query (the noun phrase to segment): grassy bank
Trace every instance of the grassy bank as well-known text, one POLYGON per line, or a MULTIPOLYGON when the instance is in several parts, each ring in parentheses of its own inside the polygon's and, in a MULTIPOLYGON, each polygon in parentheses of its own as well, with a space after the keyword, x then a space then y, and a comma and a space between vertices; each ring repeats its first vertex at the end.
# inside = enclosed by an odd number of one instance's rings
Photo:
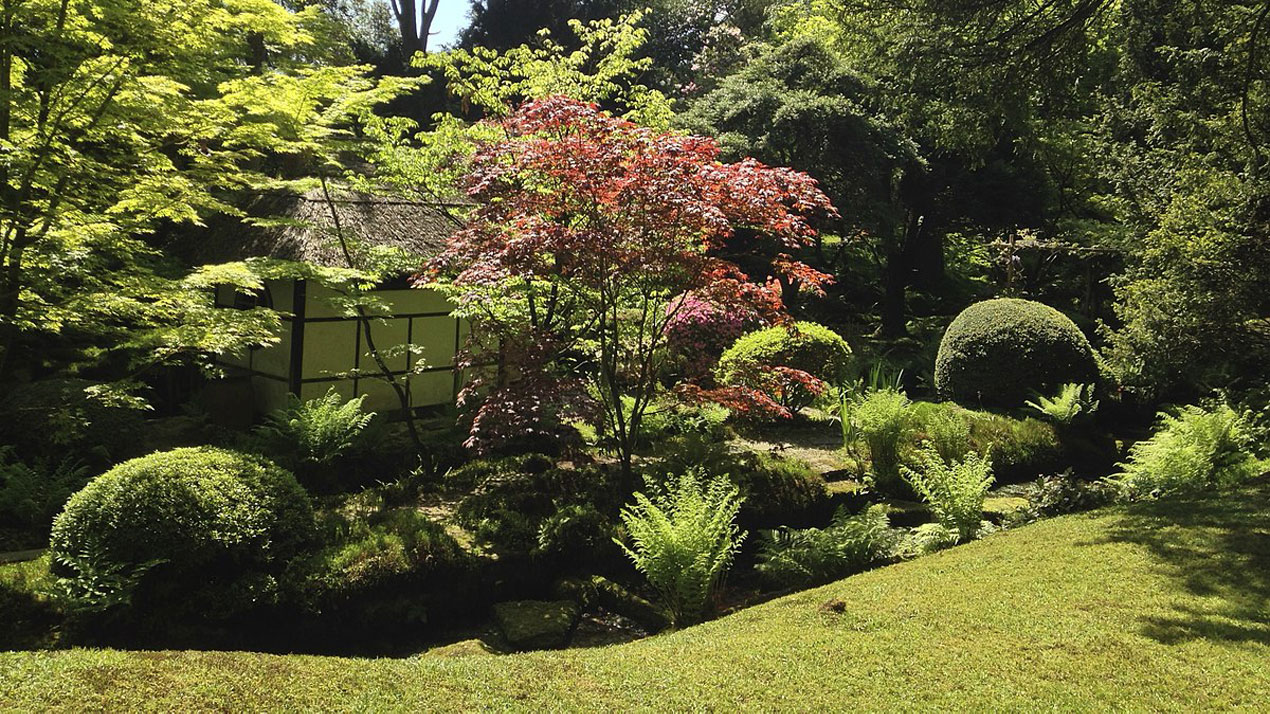
POLYGON ((488 707, 522 709, 848 709, 887 710, 921 708, 1020 710, 1064 708, 1170 710, 1263 706, 1270 687, 1270 489, 1265 485, 1226 497, 1120 508, 1045 521, 923 559, 870 572, 687 630, 617 647, 509 656, 421 657, 405 660, 375 660, 221 652, 136 652, 88 650, 0 654, 0 708, 90 710, 470 709, 488 707))

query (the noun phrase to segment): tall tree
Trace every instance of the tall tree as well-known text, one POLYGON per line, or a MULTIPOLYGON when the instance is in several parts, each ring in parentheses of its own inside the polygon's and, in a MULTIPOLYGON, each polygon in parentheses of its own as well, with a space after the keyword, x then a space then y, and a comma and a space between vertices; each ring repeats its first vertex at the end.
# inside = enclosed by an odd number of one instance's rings
POLYGON ((1257 398, 1264 404, 1265 365, 1270 356, 1270 181, 1266 171, 1270 153, 1270 55, 1266 45, 1270 19, 1270 4, 1262 2, 1220 2, 1213 0, 1131 0, 1121 5, 1122 56, 1095 129, 1098 170, 1105 187, 1096 198, 1112 208, 1116 230, 1112 235, 1129 253, 1130 267, 1116 282, 1116 321, 1108 333, 1108 359, 1127 387, 1147 397, 1190 398, 1218 386, 1263 393, 1257 398))
POLYGON ((905 172, 894 193, 905 207, 906 229, 881 235, 884 259, 881 273, 880 332, 885 335, 904 334, 908 317, 907 292, 911 287, 936 287, 943 275, 944 236, 957 233, 992 240, 1024 228, 1051 227, 1057 218, 1050 200, 1055 182, 1046 171, 1048 144, 1050 121, 1083 117, 1099 84, 1074 81, 1098 64, 1093 58, 1106 53, 1092 29, 1106 20, 1081 0, 1038 5, 1020 0, 953 2, 919 0, 899 7, 887 0, 789 0, 770 9, 770 26, 778 42, 814 37, 838 56, 835 64, 865 81, 864 104, 915 145, 926 170, 905 172))
POLYGON ((417 53, 427 54, 429 33, 438 10, 440 0, 390 0, 393 14, 397 22, 401 37, 402 53, 407 62, 417 53))
POLYGON ((778 47, 763 49, 740 69, 720 81, 717 88, 693 100, 681 121, 691 128, 718 136, 723 147, 731 156, 752 156, 769 163, 789 166, 813 175, 836 205, 847 209, 835 231, 841 235, 862 235, 874 253, 883 274, 882 332, 892 334, 903 331, 905 316, 903 294, 913 254, 921 249, 922 216, 930 209, 909 186, 924 180, 926 168, 915 145, 896 124, 885 116, 867 79, 847 69, 844 62, 814 36, 797 37, 778 47))
POLYGON ((186 280, 151 238, 156 226, 200 222, 209 212, 234 212, 226 196, 255 182, 287 135, 283 126, 299 109, 331 100, 317 85, 332 83, 328 71, 304 67, 302 59, 325 53, 310 30, 318 17, 315 9, 293 14, 271 1, 171 0, 11 0, 0 5, 0 141, 6 157, 0 165, 0 382, 18 369, 48 369, 49 343, 74 344, 73 361, 90 366, 123 351, 141 360, 137 368, 184 356, 203 357, 269 341, 278 317, 259 311, 214 311, 204 290, 211 280, 258 287, 260 278, 242 267, 204 271, 186 280), (297 78, 303 85, 283 85, 281 78, 297 78))

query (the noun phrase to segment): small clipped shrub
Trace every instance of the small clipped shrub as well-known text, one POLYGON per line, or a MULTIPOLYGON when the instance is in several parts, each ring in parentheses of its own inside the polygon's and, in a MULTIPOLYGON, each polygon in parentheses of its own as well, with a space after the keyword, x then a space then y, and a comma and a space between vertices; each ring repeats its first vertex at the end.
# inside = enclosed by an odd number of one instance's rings
POLYGON ((1175 414, 1161 413, 1156 431, 1149 439, 1135 443, 1131 448, 1128 460, 1120 465, 1121 471, 1107 478, 1125 499, 1152 498, 1172 494, 1229 488, 1256 476, 1266 468, 1253 452, 1252 428, 1247 418, 1224 403, 1213 407, 1185 406, 1175 414))
POLYGON ((207 447, 160 452, 126 462, 97 477, 71 498, 53 524, 50 546, 57 574, 90 599, 125 601, 144 591, 148 604, 185 606, 188 612, 228 616, 276 595, 276 577, 312 537, 314 521, 308 496, 290 473, 259 457, 207 447))
POLYGON ((845 445, 849 446, 857 441, 865 445, 871 464, 871 476, 875 489, 884 494, 894 496, 908 495, 900 471, 904 447, 913 425, 912 404, 904 393, 893 389, 882 389, 843 401, 841 420, 845 445))
POLYGON ((904 478, 930 507, 937 523, 956 532, 960 540, 972 539, 980 530, 985 497, 994 482, 991 463, 988 459, 974 452, 968 453, 963 461, 948 464, 928 443, 918 452, 920 465, 917 469, 901 466, 904 478))
POLYGON ((872 505, 859 515, 852 515, 840 510, 826 529, 813 528, 798 530, 785 528, 764 533, 756 567, 761 576, 776 587, 806 588, 825 583, 850 575, 891 559, 897 543, 897 532, 890 527, 886 506, 872 505))
POLYGON ((274 411, 258 429, 261 436, 276 447, 278 451, 296 464, 329 464, 358 445, 363 433, 375 417, 375 413, 362 411, 365 395, 346 401, 332 387, 323 397, 302 402, 296 395, 290 395, 287 407, 274 411))
POLYGON ((1094 353, 1087 338, 1073 322, 1059 311, 1038 302, 1012 298, 1001 298, 982 302, 969 306, 950 324, 940 344, 936 360, 935 385, 941 396, 966 404, 1013 408, 1021 405, 1032 392, 1052 393, 1065 383, 1092 383, 1098 380, 1098 368, 1094 353))
POLYGON ((782 406, 792 412, 796 412, 812 404, 823 390, 801 379, 799 373, 808 375, 821 384, 837 384, 847 379, 852 371, 853 362, 850 348, 842 337, 829 328, 810 322, 797 322, 790 326, 778 325, 746 334, 723 353, 716 368, 716 379, 721 385, 748 387, 766 392, 782 406))
POLYGON ((1026 405, 1051 422, 1066 427, 1091 416, 1097 411, 1100 401, 1094 398, 1094 384, 1085 384, 1067 383, 1062 386, 1054 397, 1038 396, 1036 401, 1028 400, 1026 405))
POLYGON ((684 626, 701 620, 716 589, 740 548, 745 536, 734 522, 741 505, 740 493, 725 474, 706 479, 700 470, 694 470, 677 477, 671 477, 664 486, 649 484, 650 495, 634 493, 635 502, 622 509, 621 517, 631 542, 630 546, 618 541, 624 551, 657 592, 674 626, 684 626))
POLYGON ((556 465, 549 457, 536 454, 477 460, 452 472, 447 479, 450 484, 470 489, 456 507, 456 520, 466 529, 472 532, 478 542, 502 552, 566 558, 579 562, 613 555, 609 546, 612 524, 628 489, 620 488, 615 472, 594 466, 566 467, 556 465), (576 542, 566 542, 571 533, 579 538, 576 542), (589 543, 598 545, 594 550, 584 547, 589 543))
POLYGON ((1089 510, 1105 505, 1113 500, 1114 490, 1102 481, 1086 481, 1076 478, 1070 469, 1058 474, 1043 476, 1029 486, 1024 494, 1028 501, 1028 506, 1017 516, 1022 521, 1032 520, 1089 510))

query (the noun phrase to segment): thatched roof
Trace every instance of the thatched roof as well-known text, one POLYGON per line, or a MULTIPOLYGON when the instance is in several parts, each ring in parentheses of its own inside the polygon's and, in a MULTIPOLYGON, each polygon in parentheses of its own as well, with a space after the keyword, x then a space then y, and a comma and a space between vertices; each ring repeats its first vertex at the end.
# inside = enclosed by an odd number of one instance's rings
POLYGON ((319 190, 302 194, 260 194, 250 201, 245 210, 250 219, 267 219, 267 225, 258 225, 242 218, 225 217, 179 238, 173 250, 194 265, 234 261, 252 257, 270 257, 343 267, 347 266, 339 241, 332 209, 338 218, 340 232, 351 242, 371 246, 395 246, 424 258, 435 256, 458 227, 456 216, 471 205, 458 201, 432 203, 354 193, 340 193, 327 202, 319 190))

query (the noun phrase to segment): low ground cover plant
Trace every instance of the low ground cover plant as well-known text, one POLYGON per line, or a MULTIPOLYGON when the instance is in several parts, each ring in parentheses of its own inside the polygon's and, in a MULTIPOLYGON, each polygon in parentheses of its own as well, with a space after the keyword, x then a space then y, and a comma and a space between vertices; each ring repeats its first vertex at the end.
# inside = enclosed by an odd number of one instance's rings
POLYGON ((1091 417, 1097 410, 1100 403, 1094 396, 1095 390, 1093 384, 1065 383, 1052 398, 1037 393, 1035 400, 1026 401, 1026 406, 1055 423, 1064 426, 1070 426, 1076 422, 1091 417))
POLYGON ((785 528, 764 532, 756 569, 767 581, 780 588, 806 588, 841 578, 892 558, 900 539, 898 532, 890 527, 886 506, 874 504, 858 515, 852 515, 841 509, 826 528, 791 529, 785 528))
POLYGON ((346 401, 333 387, 323 397, 305 401, 291 395, 287 406, 268 415, 264 424, 257 428, 258 433, 282 459, 294 465, 328 465, 358 446, 367 428, 375 418, 375 413, 363 410, 364 395, 346 401))
POLYGON ((737 447, 695 434, 664 441, 661 445, 660 457, 647 465, 644 478, 661 479, 667 474, 680 475, 694 469, 702 469, 709 473, 727 473, 743 500, 737 522, 748 530, 770 529, 788 525, 808 525, 828 518, 832 513, 827 486, 823 477, 802 460, 779 452, 755 450, 737 447))
POLYGON ((960 461, 972 450, 991 458, 997 479, 1002 482, 1016 482, 1034 478, 1055 468, 1063 459, 1063 444, 1054 426, 1036 419, 1017 419, 990 412, 971 410, 952 403, 914 402, 895 389, 882 389, 844 398, 841 408, 843 437, 848 453, 867 454, 869 458, 869 476, 876 490, 889 497, 906 498, 915 495, 901 474, 901 466, 920 467, 923 463, 919 451, 925 446, 934 449, 945 462, 960 461))
POLYGON ((115 403, 95 395, 94 390, 102 386, 89 380, 74 378, 55 378, 30 382, 12 388, 0 403, 0 444, 12 445, 16 456, 26 463, 60 461, 69 455, 96 468, 101 468, 138 454, 144 425, 143 413, 129 405, 115 403))
POLYGON ((37 547, 45 543, 54 517, 60 512, 69 497, 84 486, 90 477, 87 466, 69 457, 53 461, 41 460, 31 464, 17 460, 9 447, 0 447, 0 550, 16 550, 26 547, 37 547))
POLYGON ((681 475, 671 476, 662 484, 648 483, 648 493, 637 492, 632 502, 620 514, 631 544, 617 541, 636 567, 656 590, 674 626, 684 626, 698 621, 705 615, 712 596, 729 568, 745 537, 735 522, 742 500, 736 487, 725 475, 706 476, 701 470, 691 470, 681 475))
POLYGON ((872 483, 879 492, 889 495, 903 496, 907 493, 900 471, 904 450, 913 426, 913 418, 910 407, 912 403, 904 393, 895 389, 887 388, 844 398, 841 408, 841 421, 845 444, 863 443, 870 459, 872 483))
POLYGON ((1029 505, 1016 514, 1016 519, 1023 522, 1093 509, 1110 503, 1116 495, 1115 489, 1105 481, 1091 481, 1080 479, 1070 469, 1058 474, 1042 476, 1026 488, 1025 495, 1029 505))
POLYGON ((525 454, 518 456, 475 460, 449 473, 447 481, 464 489, 455 511, 456 521, 473 534, 478 543, 501 552, 557 557, 578 567, 612 556, 611 542, 618 511, 629 489, 623 486, 619 472, 593 464, 559 465, 552 458, 538 454, 525 454))
POLYGON ((437 590, 465 589, 460 574, 470 567, 470 557, 444 528, 412 507, 377 510, 369 514, 326 513, 322 519, 321 534, 322 547, 294 563, 287 574, 288 600, 314 615, 330 615, 346 627, 399 628, 419 626, 428 623, 430 599, 437 590))
POLYGON ((731 415, 730 410, 721 405, 712 403, 688 404, 667 398, 654 404, 644 416, 642 439, 649 443, 658 443, 668 437, 692 434, 700 434, 711 438, 720 439, 725 435, 727 422, 731 415))
POLYGON ((1197 491, 1226 489, 1244 482, 1265 470, 1266 465, 1254 452, 1253 432, 1248 417, 1223 403, 1210 406, 1185 405, 1175 413, 1161 413, 1156 430, 1150 438, 1136 443, 1131 447, 1128 460, 1120 464, 1120 471, 1107 479, 1124 498, 1131 500, 1197 491))

